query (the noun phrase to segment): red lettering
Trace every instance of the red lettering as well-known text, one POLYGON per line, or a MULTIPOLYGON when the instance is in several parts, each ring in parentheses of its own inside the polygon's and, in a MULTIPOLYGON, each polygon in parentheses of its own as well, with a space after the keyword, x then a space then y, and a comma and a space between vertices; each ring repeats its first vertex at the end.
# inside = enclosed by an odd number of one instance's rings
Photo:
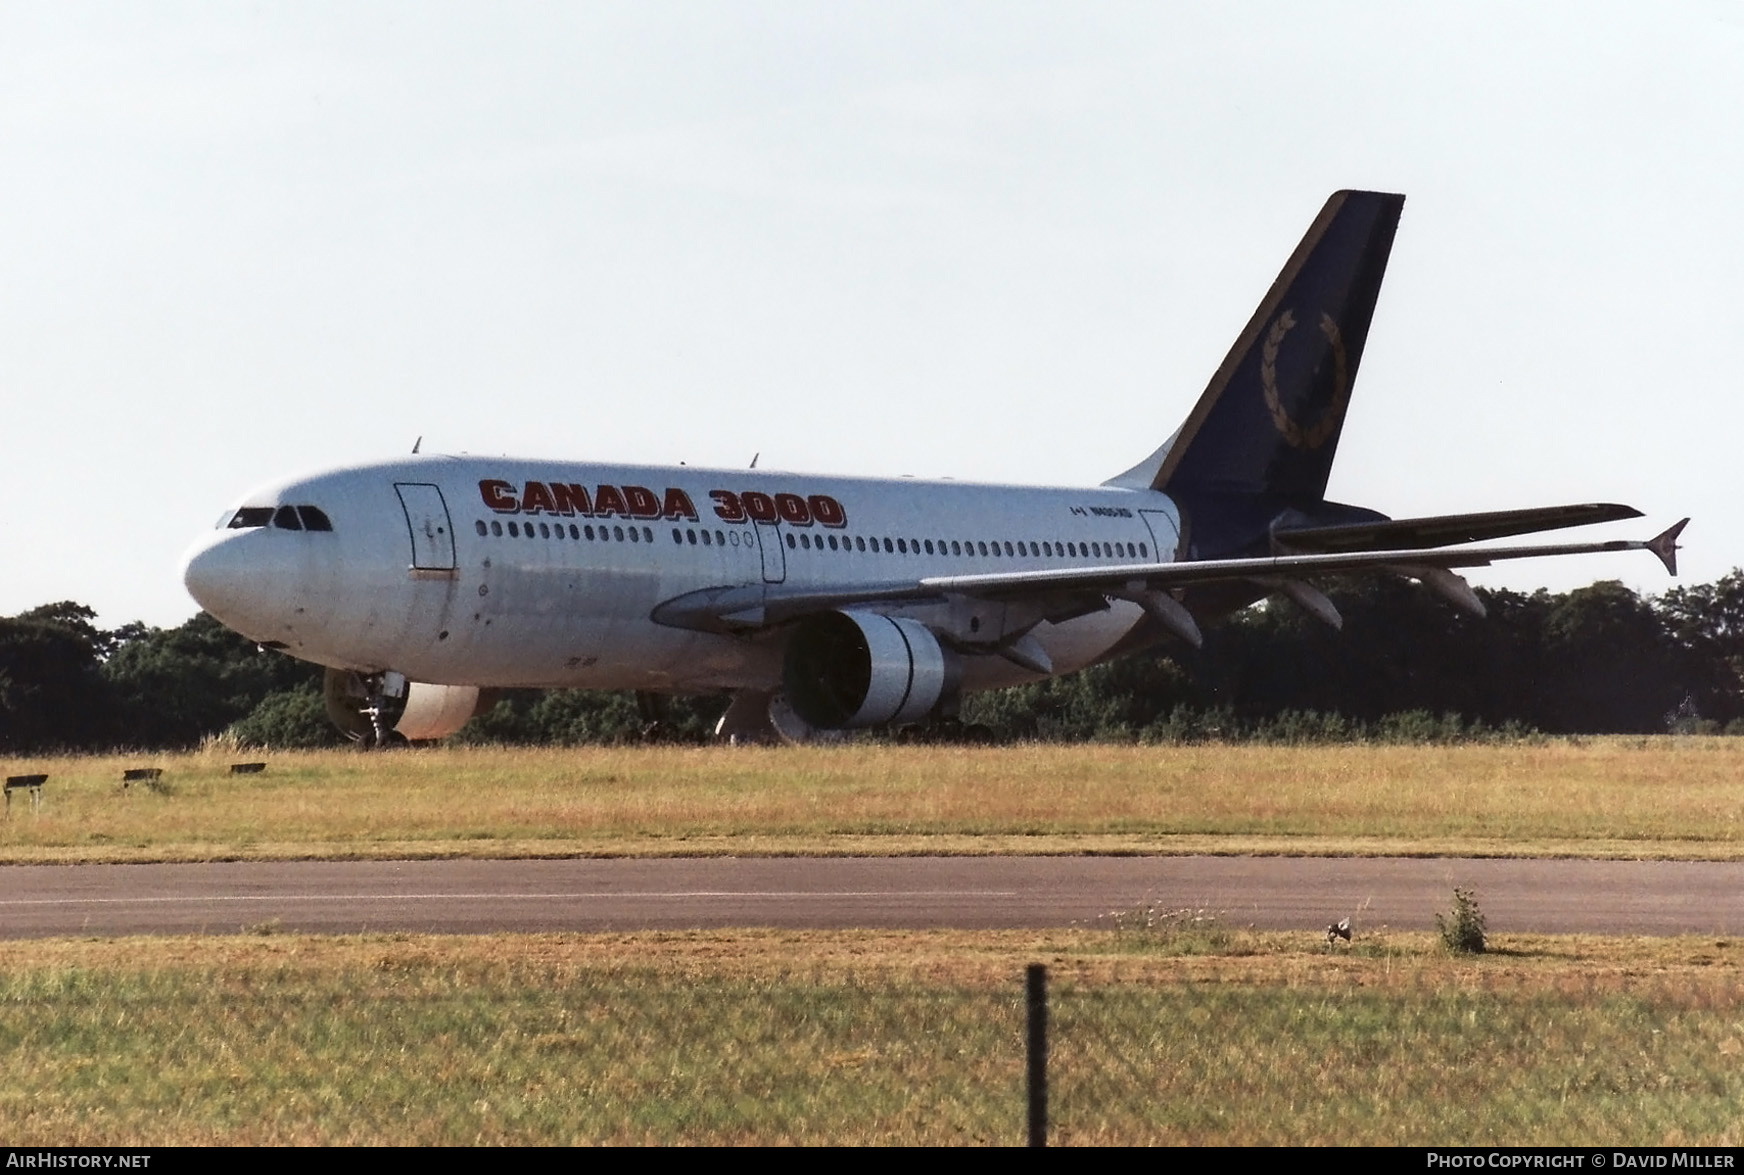
POLYGON ((811 515, 819 523, 826 527, 838 528, 846 526, 845 511, 837 500, 827 495, 813 495, 808 500, 811 515))
POLYGON ((716 502, 715 512, 718 517, 727 522, 740 523, 745 521, 746 515, 739 498, 735 493, 723 490, 712 490, 709 497, 716 502))
POLYGON ((487 479, 479 481, 479 488, 483 502, 490 509, 499 513, 516 513, 519 507, 514 483, 495 479, 487 479))
POLYGON ((812 519, 805 500, 798 495, 790 493, 777 493, 774 497, 775 506, 781 519, 791 524, 801 526, 810 526, 812 519))
POLYGON ((686 493, 682 489, 669 488, 666 492, 661 516, 667 520, 674 521, 684 518, 694 522, 698 520, 697 511, 686 493))
POLYGON ((661 511, 660 502, 650 490, 640 486, 630 485, 622 488, 632 517, 644 519, 658 517, 661 511))
POLYGON ((597 517, 619 516, 628 518, 629 514, 623 496, 615 486, 603 484, 598 487, 594 499, 594 512, 597 517))
POLYGON ((566 516, 577 514, 584 516, 591 516, 592 512, 588 494, 584 486, 574 484, 554 483, 551 487, 556 512, 566 516))
POLYGON ((756 522, 775 523, 778 516, 773 499, 768 495, 759 491, 748 491, 741 495, 740 500, 747 514, 756 522))
POLYGON ((556 513, 555 505, 548 489, 542 482, 530 481, 524 487, 520 505, 522 513, 556 513))

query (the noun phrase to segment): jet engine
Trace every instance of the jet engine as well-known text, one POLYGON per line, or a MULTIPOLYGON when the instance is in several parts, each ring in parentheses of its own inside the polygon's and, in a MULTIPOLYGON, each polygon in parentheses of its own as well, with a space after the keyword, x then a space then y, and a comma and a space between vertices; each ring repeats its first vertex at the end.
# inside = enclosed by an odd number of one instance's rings
POLYGON ((367 676, 343 670, 327 669, 324 679, 324 700, 328 716, 347 738, 371 747, 380 744, 382 731, 406 740, 434 740, 453 734, 480 709, 481 693, 479 687, 434 685, 409 681, 395 673, 367 676))
POLYGON ((930 630, 916 620, 856 611, 834 611, 810 617, 800 623, 788 644, 782 673, 786 700, 798 717, 814 728, 836 729, 919 722, 955 696, 962 671, 955 655, 942 647, 930 630))

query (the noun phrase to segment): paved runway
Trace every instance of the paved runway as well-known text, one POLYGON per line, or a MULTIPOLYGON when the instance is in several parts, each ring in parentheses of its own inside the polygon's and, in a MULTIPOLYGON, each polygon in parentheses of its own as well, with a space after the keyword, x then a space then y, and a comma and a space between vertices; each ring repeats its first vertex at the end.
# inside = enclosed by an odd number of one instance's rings
POLYGON ((1491 931, 1725 935, 1744 932, 1744 863, 1237 857, 993 857, 985 858, 836 858, 244 863, 0 867, 0 937, 237 932, 264 923, 313 932, 404 931, 425 932, 588 931, 746 926, 801 928, 1047 927, 1094 924, 1100 915, 1145 905, 1207 910, 1233 926, 1317 930, 1348 914, 1361 926, 1432 929, 1434 912, 1449 908, 1454 885, 1475 889, 1491 931))

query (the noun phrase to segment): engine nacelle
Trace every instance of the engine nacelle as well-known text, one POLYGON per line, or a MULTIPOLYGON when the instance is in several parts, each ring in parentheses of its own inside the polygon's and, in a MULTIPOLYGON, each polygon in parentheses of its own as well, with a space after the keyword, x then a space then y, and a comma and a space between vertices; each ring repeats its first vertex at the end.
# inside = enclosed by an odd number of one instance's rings
MULTIPOLYGON (((480 708, 481 689, 470 686, 446 686, 407 681, 397 674, 388 674, 380 689, 379 698, 382 726, 409 740, 433 740, 456 733, 480 708)), ((366 711, 370 697, 370 687, 358 674, 329 668, 324 679, 324 697, 328 716, 346 737, 356 741, 374 738, 374 725, 366 711)))
POLYGON ((445 686, 411 682, 408 689, 405 708, 394 726, 395 731, 410 740, 419 741, 443 738, 458 731, 479 710, 480 688, 472 686, 445 686))
POLYGON ((921 721, 955 692, 961 675, 959 662, 920 621, 855 611, 837 611, 812 616, 801 623, 788 643, 783 670, 784 691, 793 711, 808 725, 825 730, 921 721))

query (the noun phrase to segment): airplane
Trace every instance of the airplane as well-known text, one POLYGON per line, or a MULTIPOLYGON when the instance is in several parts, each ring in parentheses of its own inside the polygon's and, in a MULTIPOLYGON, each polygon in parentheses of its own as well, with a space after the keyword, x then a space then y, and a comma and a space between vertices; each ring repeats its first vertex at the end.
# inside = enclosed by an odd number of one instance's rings
POLYGON ((1325 499, 1328 478, 1405 197, 1343 190, 1331 195, 1180 428, 1147 458, 1097 487, 1057 488, 714 469, 423 454, 276 481, 246 493, 186 555, 182 577, 191 596, 220 622, 259 645, 325 666, 326 709, 343 732, 365 746, 451 735, 504 686, 636 690, 645 695, 731 693, 716 736, 737 741, 805 740, 857 729, 952 722, 965 694, 1047 678, 1173 641, 1200 646, 1205 623, 1265 598, 1283 596, 1335 628, 1342 618, 1315 580, 1366 573, 1409 577, 1462 610, 1482 616, 1483 603, 1456 570, 1523 558, 1646 549, 1673 575, 1681 521, 1650 540, 1472 546, 1513 536, 1642 516, 1627 505, 1594 503, 1402 519, 1325 499))

